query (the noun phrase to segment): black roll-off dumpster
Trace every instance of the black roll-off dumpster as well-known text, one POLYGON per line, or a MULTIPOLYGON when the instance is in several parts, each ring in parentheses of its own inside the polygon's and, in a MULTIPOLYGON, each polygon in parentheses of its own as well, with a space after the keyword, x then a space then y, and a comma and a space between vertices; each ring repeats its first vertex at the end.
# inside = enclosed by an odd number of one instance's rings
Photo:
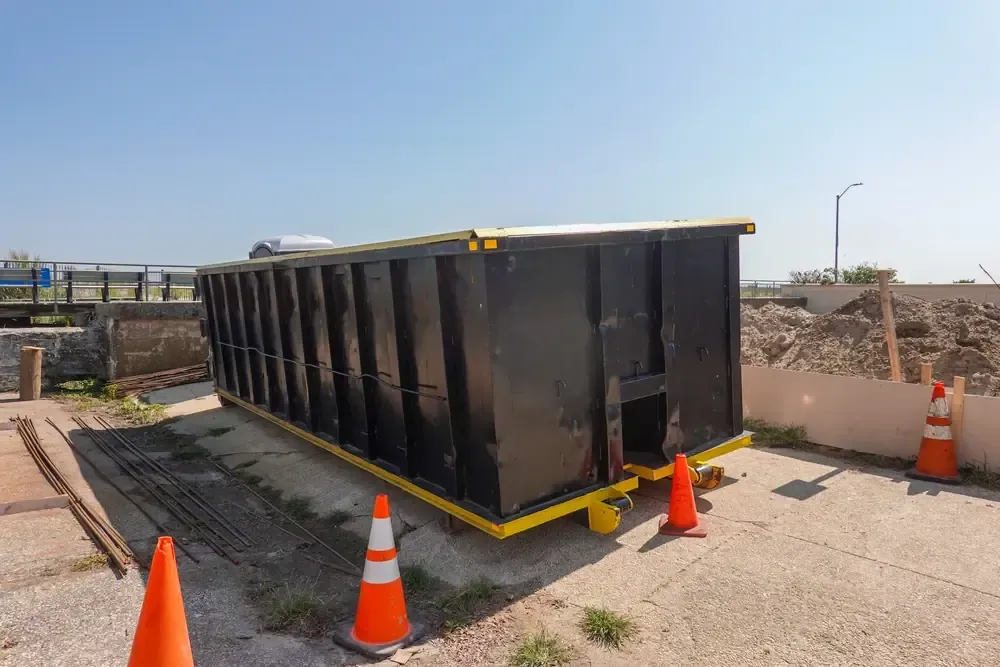
POLYGON ((751 442, 741 422, 739 235, 754 233, 754 223, 744 217, 712 220, 484 229, 200 267, 197 273, 206 307, 211 369, 221 401, 242 406, 499 538, 574 512, 585 512, 591 528, 605 534, 617 527, 640 478, 657 479, 672 475, 674 453, 685 452, 697 483, 718 483, 705 462, 751 442))

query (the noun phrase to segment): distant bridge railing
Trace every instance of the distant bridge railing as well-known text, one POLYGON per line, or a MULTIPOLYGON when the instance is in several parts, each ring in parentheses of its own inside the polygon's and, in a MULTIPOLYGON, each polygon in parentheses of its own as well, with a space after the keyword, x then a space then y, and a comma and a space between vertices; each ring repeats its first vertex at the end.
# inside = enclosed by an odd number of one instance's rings
POLYGON ((200 297, 194 271, 195 265, 147 265, 79 262, 53 262, 11 259, 0 261, 0 303, 71 303, 126 301, 199 301, 200 297))

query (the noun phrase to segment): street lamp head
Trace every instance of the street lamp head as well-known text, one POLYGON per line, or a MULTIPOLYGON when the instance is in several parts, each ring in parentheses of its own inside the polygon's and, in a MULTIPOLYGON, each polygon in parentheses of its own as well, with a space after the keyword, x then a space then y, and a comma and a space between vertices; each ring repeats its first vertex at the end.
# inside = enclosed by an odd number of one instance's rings
POLYGON ((864 185, 863 182, 859 182, 852 184, 852 186, 862 186, 864 185))

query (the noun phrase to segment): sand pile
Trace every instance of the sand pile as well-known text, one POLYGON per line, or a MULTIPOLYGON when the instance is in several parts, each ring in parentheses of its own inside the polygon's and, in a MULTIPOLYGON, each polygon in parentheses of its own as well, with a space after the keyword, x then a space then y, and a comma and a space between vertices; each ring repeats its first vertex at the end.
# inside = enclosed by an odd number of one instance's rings
MULTIPOLYGON (((802 309, 767 304, 757 309, 744 305, 741 311, 742 333, 742 363, 753 365, 867 378, 889 379, 889 364, 878 291, 870 290, 835 311, 824 315, 813 315, 802 309)), ((967 378, 967 394, 1000 395, 1000 308, 963 299, 928 301, 909 296, 893 294, 893 308, 904 382, 919 382, 919 363, 933 363, 933 377, 950 385, 953 376, 960 375, 967 378)))

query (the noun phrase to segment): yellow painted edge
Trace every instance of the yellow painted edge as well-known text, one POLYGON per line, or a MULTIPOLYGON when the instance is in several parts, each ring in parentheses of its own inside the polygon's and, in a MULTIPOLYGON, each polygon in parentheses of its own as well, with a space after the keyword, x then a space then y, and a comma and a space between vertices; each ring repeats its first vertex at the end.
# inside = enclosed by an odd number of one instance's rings
POLYGON ((502 524, 495 524, 408 481, 383 469, 378 466, 316 436, 290 424, 267 412, 217 387, 216 392, 229 401, 283 428, 293 434, 312 443, 394 485, 436 507, 495 537, 502 539, 580 510, 586 509, 590 505, 615 497, 614 491, 623 494, 636 489, 639 483, 638 477, 631 477, 618 483, 543 509, 502 524))
MULTIPOLYGON (((751 435, 748 431, 742 434, 696 455, 690 465, 700 464, 747 446, 751 445, 751 435)), ((624 469, 646 480, 655 481, 673 476, 674 464, 670 463, 667 465, 655 468, 631 464, 625 464, 624 469)))

